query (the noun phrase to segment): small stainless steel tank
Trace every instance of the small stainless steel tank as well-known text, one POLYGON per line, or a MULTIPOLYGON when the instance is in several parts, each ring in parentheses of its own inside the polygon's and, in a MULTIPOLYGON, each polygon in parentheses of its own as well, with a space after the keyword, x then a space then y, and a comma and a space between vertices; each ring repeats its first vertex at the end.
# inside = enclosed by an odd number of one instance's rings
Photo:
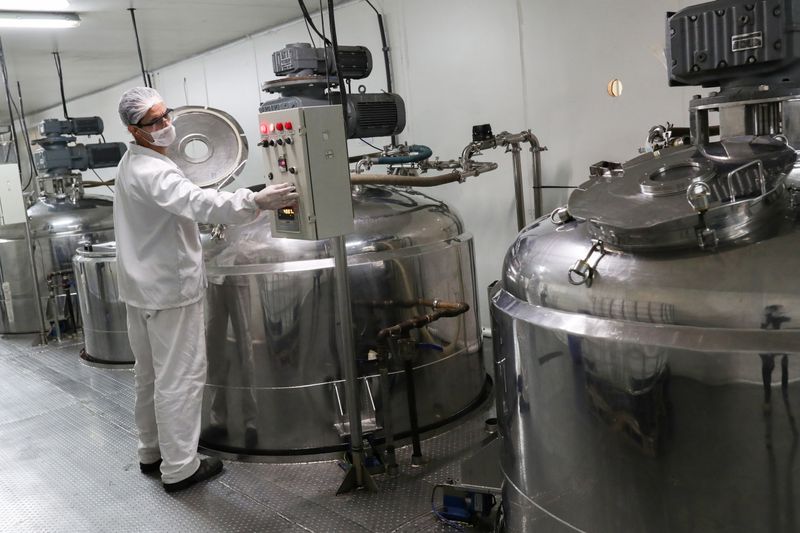
MULTIPOLYGON (((42 198, 32 205, 28 210, 39 279, 35 281, 39 284, 42 309, 51 309, 50 315, 55 316, 52 305, 59 314, 65 307, 66 291, 59 287, 54 290, 58 294, 54 299, 49 296, 48 277, 55 273, 72 271, 72 257, 76 249, 85 242, 93 243, 114 240, 112 201, 87 196, 73 201, 42 198)), ((0 226, 0 329, 0 333, 28 333, 40 330, 34 295, 34 281, 26 249, 25 228, 23 223, 0 226)), ((69 290, 72 308, 77 312, 78 304, 73 286, 69 290)))
POLYGON ((114 242, 86 246, 78 249, 73 259, 73 268, 83 325, 85 349, 81 356, 89 362, 106 365, 132 365, 135 359, 128 342, 125 304, 119 300, 117 281, 116 246, 114 242))
MULTIPOLYGON (((216 450, 251 455, 301 455, 342 450, 347 420, 343 381, 336 339, 337 323, 332 261, 328 241, 303 241, 271 238, 268 218, 264 215, 252 223, 224 229, 224 239, 205 237, 204 248, 209 284, 207 302, 208 381, 204 397, 202 445, 216 450)), ((420 192, 388 187, 362 187, 353 194, 357 231, 346 237, 362 402, 360 407, 366 431, 384 422, 377 366, 370 351, 376 349, 378 330, 427 311, 417 307, 374 307, 372 303, 421 298, 465 302, 472 308, 466 315, 439 320, 420 331, 412 354, 420 425, 427 431, 454 420, 481 402, 490 387, 483 362, 476 301, 472 236, 466 232, 458 215, 444 203, 420 192)), ((402 361, 395 361, 390 369, 391 409, 395 434, 408 434, 409 423, 402 361)))

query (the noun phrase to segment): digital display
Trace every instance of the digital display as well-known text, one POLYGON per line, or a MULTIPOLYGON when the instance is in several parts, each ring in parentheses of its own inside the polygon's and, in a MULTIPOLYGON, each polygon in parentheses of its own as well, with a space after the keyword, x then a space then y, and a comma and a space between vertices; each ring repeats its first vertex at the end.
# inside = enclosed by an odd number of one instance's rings
POLYGON ((291 221, 295 220, 296 214, 295 209, 290 207, 282 208, 277 211, 278 219, 281 220, 287 220, 291 221))

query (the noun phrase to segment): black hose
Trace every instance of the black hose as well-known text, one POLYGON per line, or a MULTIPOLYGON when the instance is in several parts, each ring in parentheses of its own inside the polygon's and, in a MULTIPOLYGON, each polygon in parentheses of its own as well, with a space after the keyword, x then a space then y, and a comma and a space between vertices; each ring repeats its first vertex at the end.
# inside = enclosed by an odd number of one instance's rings
POLYGON ((333 48, 334 57, 339 83, 340 92, 342 93, 341 100, 342 109, 345 131, 348 131, 348 112, 347 105, 348 101, 344 93, 345 89, 345 83, 338 60, 339 54, 338 41, 336 31, 335 21, 333 0, 328 0, 329 24, 331 35, 331 41, 333 48))
POLYGON ((303 0, 298 0, 298 2, 304 17, 314 31, 321 38, 325 44, 330 45, 331 43, 317 28, 313 21, 307 8, 303 0))
MULTIPOLYGON (((390 49, 388 45, 386 33, 382 15, 369 0, 366 0, 367 4, 375 11, 377 17, 378 23, 382 46, 385 68, 387 90, 388 94, 393 92, 393 88, 389 53, 390 49)), ((397 136, 392 134, 391 141, 393 146, 397 146, 397 136)))
POLYGON ((53 52, 54 59, 56 66, 57 74, 59 79, 59 83, 62 106, 63 110, 64 118, 68 120, 70 119, 67 109, 64 87, 63 78, 62 66, 61 64, 60 53, 56 51, 57 52, 53 52))
POLYGON ((29 186, 32 181, 34 176, 38 176, 38 172, 35 165, 28 131, 21 90, 20 81, 17 82, 18 95, 19 109, 17 110, 20 121, 22 125, 23 138, 26 144, 26 151, 28 155, 30 168, 30 175, 27 184, 23 188, 23 192, 29 186))
POLYGON ((332 95, 330 79, 330 63, 328 54, 330 46, 330 42, 327 38, 326 34, 324 18, 323 0, 319 0, 320 19, 322 30, 322 35, 324 40, 323 45, 325 57, 326 78, 328 105, 332 105, 332 95))
POLYGON ((135 8, 127 8, 130 12, 134 31, 135 35, 136 43, 140 65, 142 75, 144 84, 147 87, 152 87, 144 65, 142 52, 140 42, 136 20, 135 15, 135 8))

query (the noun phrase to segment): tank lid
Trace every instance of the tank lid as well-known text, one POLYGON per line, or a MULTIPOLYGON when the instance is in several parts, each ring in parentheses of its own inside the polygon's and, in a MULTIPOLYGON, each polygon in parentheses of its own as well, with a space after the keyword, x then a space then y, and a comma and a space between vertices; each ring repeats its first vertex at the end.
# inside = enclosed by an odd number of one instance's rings
POLYGON ((631 251, 694 247, 705 248, 744 238, 770 225, 775 216, 782 212, 782 203, 776 201, 785 194, 784 178, 795 163, 796 153, 782 137, 747 137, 731 138, 699 147, 693 146, 670 148, 638 157, 624 164, 621 171, 596 173, 570 196, 568 207, 570 215, 588 222, 590 236, 613 247, 631 251))
POLYGON ((116 241, 111 241, 109 242, 93 244, 88 244, 76 250, 77 255, 85 257, 116 257, 116 241))
POLYGON ((185 106, 175 109, 173 123, 176 130, 176 141, 167 149, 167 154, 193 183, 201 187, 218 187, 223 186, 231 181, 242 172, 248 156, 248 145, 246 137, 239 123, 230 115, 217 109, 195 106, 185 106))

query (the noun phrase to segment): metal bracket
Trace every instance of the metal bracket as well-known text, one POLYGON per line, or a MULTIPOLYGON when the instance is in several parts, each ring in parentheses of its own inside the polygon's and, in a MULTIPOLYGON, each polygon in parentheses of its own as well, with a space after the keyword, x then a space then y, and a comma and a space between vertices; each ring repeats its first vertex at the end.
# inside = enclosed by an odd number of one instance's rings
POLYGON ((596 272, 596 268, 599 262, 606 253, 604 246, 603 241, 593 241, 593 245, 584 259, 580 259, 568 270, 568 279, 571 285, 586 285, 587 289, 591 287, 596 272), (595 253, 597 256, 593 263, 589 262, 595 253))
POLYGON ((716 248, 719 242, 716 231, 707 227, 703 228, 696 231, 698 240, 698 244, 701 249, 712 249, 716 248))
MULTIPOLYGON (((696 230, 698 246, 702 249, 715 249, 719 243, 719 239, 715 230, 708 228, 705 219, 705 214, 708 210, 710 205, 709 199, 711 195, 711 190, 708 184, 702 181, 696 181, 691 183, 687 189, 687 200, 689 203, 699 215, 700 223, 696 230)), ((744 167, 741 167, 728 175, 730 185, 731 175, 744 167)), ((753 163, 748 163, 747 167, 753 163)))

